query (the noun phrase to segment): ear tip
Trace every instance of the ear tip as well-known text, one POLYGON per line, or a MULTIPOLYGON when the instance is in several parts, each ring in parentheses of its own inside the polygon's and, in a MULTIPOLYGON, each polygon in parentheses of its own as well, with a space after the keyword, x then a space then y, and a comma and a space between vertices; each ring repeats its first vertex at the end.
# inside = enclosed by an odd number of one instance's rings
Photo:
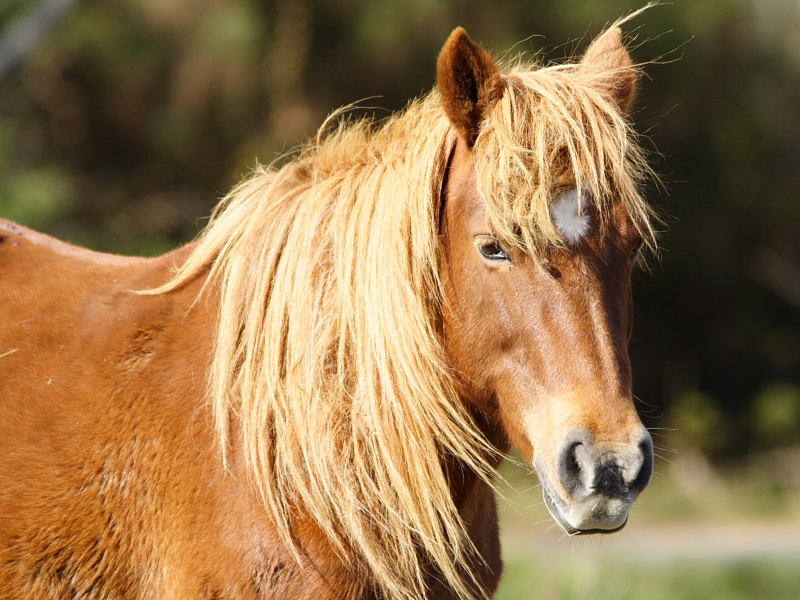
POLYGON ((462 26, 457 26, 450 34, 444 44, 440 53, 440 57, 451 52, 456 52, 457 49, 465 47, 471 49, 477 45, 472 41, 467 32, 462 26))
POLYGON ((587 53, 600 50, 602 52, 617 49, 624 49, 625 45, 623 39, 623 31, 617 26, 602 31, 590 44, 587 53))
POLYGON ((634 66, 633 62, 623 40, 622 30, 617 26, 604 32, 590 44, 581 62, 584 66, 593 70, 604 70, 609 68, 622 69, 627 69, 634 66))
POLYGON ((622 30, 618 25, 609 29, 604 35, 609 37, 609 39, 618 42, 621 46, 622 44, 623 33, 622 30))
POLYGON ((463 27, 459 26, 454 28, 448 37, 443 46, 442 53, 446 49, 452 47, 457 44, 462 43, 464 40, 471 41, 466 31, 463 27))

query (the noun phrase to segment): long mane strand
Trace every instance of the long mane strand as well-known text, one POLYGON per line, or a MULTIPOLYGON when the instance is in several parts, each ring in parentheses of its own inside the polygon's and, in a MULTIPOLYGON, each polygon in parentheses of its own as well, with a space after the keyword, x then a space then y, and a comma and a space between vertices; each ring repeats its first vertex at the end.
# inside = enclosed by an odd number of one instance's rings
MULTIPOLYGON (((442 306, 439 276, 439 211, 448 158, 457 140, 434 92, 379 125, 364 120, 341 125, 304 148, 296 158, 278 171, 261 168, 224 198, 192 254, 171 282, 154 292, 166 292, 207 273, 205 290, 218 296, 220 307, 208 389, 224 454, 232 443, 231 431, 240 436, 248 472, 282 538, 302 562, 293 527, 298 519, 311 519, 347 565, 366 570, 377 589, 390 600, 427 598, 425 576, 432 567, 461 598, 474 598, 467 563, 473 548, 453 501, 442 461, 452 457, 491 483, 493 450, 475 426, 458 396, 437 329, 442 306)), ((639 193, 640 183, 651 173, 629 123, 573 64, 543 68, 522 64, 506 69, 504 94, 489 113, 474 146, 478 185, 497 235, 535 256, 565 243, 549 212, 554 197, 567 185, 589 189, 602 218, 613 202, 622 202, 647 243, 654 244, 651 210, 639 193)))

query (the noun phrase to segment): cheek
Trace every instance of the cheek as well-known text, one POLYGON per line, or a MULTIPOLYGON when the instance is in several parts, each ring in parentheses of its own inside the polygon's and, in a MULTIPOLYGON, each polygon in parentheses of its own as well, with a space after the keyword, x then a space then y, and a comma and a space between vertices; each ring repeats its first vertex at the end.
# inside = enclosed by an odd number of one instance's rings
POLYGON ((498 280, 497 274, 490 271, 482 264, 472 265, 468 264, 456 274, 451 274, 445 286, 446 294, 443 327, 445 350, 456 372, 471 390, 471 395, 486 399, 494 395, 494 378, 507 368, 503 365, 515 348, 516 332, 513 315, 507 297, 508 292, 498 280))
POLYGON ((488 271, 483 265, 479 265, 483 269, 476 269, 465 278, 461 302, 464 318, 463 327, 465 335, 464 343, 488 359, 490 356, 493 363, 499 363, 508 359, 508 354, 513 351, 519 328, 518 319, 515 315, 516 311, 507 285, 499 274, 488 271))

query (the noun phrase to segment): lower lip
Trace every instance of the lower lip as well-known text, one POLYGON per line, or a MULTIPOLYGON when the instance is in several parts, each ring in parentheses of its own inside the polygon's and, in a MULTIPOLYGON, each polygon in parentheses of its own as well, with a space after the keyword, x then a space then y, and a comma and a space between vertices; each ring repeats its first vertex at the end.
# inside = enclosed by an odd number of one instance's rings
POLYGON ((543 494, 546 506, 551 515, 567 534, 571 536, 601 534, 613 534, 623 529, 627 523, 627 519, 619 526, 613 529, 591 529, 581 530, 577 529, 565 522, 551 495, 543 488, 543 494))
POLYGON ((621 525, 616 528, 612 529, 595 529, 581 530, 577 530, 574 535, 582 535, 605 534, 612 534, 617 532, 621 530, 626 526, 627 522, 627 518, 621 525))

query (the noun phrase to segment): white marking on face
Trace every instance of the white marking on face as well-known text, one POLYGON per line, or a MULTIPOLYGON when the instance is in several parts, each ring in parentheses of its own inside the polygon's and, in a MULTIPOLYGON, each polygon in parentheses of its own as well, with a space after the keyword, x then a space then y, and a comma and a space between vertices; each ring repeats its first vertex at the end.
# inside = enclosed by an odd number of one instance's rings
POLYGON ((576 187, 565 192, 556 198, 551 207, 551 213, 555 224, 567 240, 573 244, 577 243, 588 231, 590 219, 588 215, 581 213, 581 200, 579 192, 576 187))

